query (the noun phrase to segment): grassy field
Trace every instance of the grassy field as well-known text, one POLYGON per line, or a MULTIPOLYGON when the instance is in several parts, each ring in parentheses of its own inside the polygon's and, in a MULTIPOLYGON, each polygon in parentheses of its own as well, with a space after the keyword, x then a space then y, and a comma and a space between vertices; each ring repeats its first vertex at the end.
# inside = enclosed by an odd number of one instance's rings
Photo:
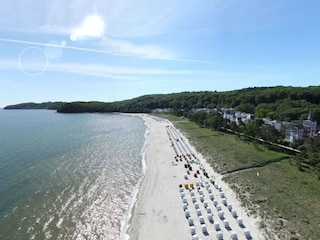
POLYGON ((206 128, 202 128, 192 122, 169 115, 171 121, 173 121, 176 127, 182 130, 188 136, 191 143, 195 146, 214 167, 217 172, 222 173, 229 171, 270 163, 279 161, 283 159, 291 157, 287 154, 273 151, 264 146, 257 143, 253 143, 248 141, 244 141, 241 137, 232 134, 213 131, 206 128))
POLYGON ((248 209, 250 214, 259 215, 262 219, 260 226, 268 237, 268 239, 273 239, 275 234, 281 239, 302 240, 309 239, 320 240, 320 182, 313 173, 306 171, 302 172, 297 170, 295 163, 294 156, 283 153, 272 151, 265 146, 248 142, 234 135, 212 131, 208 129, 202 128, 187 120, 165 115, 165 117, 172 121, 178 129, 185 133, 189 140, 204 157, 210 162, 212 166, 217 172, 224 173, 230 171, 248 168, 247 170, 236 171, 233 173, 225 174, 223 179, 228 182, 235 191, 244 206, 248 209), (251 168, 250 167, 264 165, 266 166, 251 168))
POLYGON ((281 162, 272 164, 262 168, 244 172, 240 172, 236 174, 230 174, 224 178, 237 193, 242 203, 249 210, 251 214, 259 214, 262 218, 261 227, 270 226, 277 234, 282 239, 320 239, 320 221, 319 217, 320 211, 320 185, 316 176, 306 172, 300 172, 295 165, 286 160, 281 162))

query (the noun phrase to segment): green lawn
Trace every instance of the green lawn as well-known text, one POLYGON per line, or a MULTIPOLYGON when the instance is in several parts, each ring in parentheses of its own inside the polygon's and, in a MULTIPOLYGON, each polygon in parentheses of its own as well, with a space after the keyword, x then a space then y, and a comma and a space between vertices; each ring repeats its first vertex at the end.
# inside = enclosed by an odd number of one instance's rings
POLYGON ((221 173, 224 172, 254 166, 265 163, 279 161, 290 156, 286 154, 273 151, 262 145, 248 141, 246 142, 236 135, 214 131, 200 127, 194 123, 183 119, 176 118, 171 116, 170 118, 174 123, 177 128, 182 130, 187 136, 190 142, 196 147, 197 151, 201 152, 208 161, 212 164, 216 171, 221 173))
POLYGON ((187 120, 168 115, 163 115, 173 122, 176 127, 182 131, 196 148, 211 164, 215 170, 221 173, 232 170, 259 165, 267 162, 267 166, 250 169, 229 174, 225 174, 224 178, 237 193, 243 205, 249 210, 250 214, 261 216, 262 220, 260 225, 266 233, 268 239, 272 239, 272 234, 277 234, 280 239, 302 240, 309 239, 316 240, 320 239, 320 182, 315 175, 307 170, 303 172, 297 170, 293 156, 273 151, 262 145, 246 142, 234 135, 212 131, 208 129, 202 128, 187 120))
POLYGON ((242 202, 250 211, 253 215, 259 213, 263 218, 262 226, 267 223, 281 235, 281 239, 320 239, 320 183, 315 175, 311 173, 298 171, 295 165, 288 160, 272 164, 265 167, 235 174, 230 174, 224 178, 237 193, 242 202))

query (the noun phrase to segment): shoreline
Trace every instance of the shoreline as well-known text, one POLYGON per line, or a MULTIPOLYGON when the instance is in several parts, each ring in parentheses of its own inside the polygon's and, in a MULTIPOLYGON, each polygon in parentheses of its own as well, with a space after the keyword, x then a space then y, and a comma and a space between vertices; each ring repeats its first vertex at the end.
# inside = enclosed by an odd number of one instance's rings
POLYGON ((120 240, 135 239, 143 240, 152 239, 211 239, 222 235, 224 239, 230 238, 231 235, 237 235, 237 239, 265 239, 259 231, 258 226, 259 218, 250 217, 242 207, 235 194, 229 187, 227 183, 223 182, 220 175, 214 172, 212 168, 199 153, 196 152, 193 146, 189 144, 187 138, 176 129, 171 122, 165 119, 145 114, 134 114, 144 119, 147 129, 145 148, 145 155, 146 171, 141 180, 140 187, 131 202, 132 206, 127 219, 127 226, 125 236, 120 235, 120 240), (206 170, 208 178, 204 177, 200 171, 198 176, 188 175, 184 166, 186 159, 182 160, 175 158, 178 153, 186 154, 190 151, 195 154, 199 166, 192 164, 193 170, 199 167, 206 170), (202 206, 201 198, 210 205, 213 214, 213 218, 211 222, 208 221, 207 208, 202 206), (232 203, 232 209, 236 209, 238 219, 231 214, 226 205, 224 206, 221 201, 232 203), (194 221, 192 225, 188 224, 188 220, 184 208, 186 208, 194 221), (193 189, 178 188, 191 183, 200 187, 193 189), (218 206, 220 213, 215 211, 214 201, 210 199, 213 195, 218 206), (205 192, 206 188, 212 190, 212 196, 205 192), (219 199, 222 192, 225 196, 225 199, 219 199), (214 185, 209 183, 208 179, 214 181, 214 185), (207 184, 205 188, 200 189, 204 183, 207 184), (219 218, 222 211, 223 218, 219 218), (198 216, 202 224, 198 223, 198 216), (200 215, 194 205, 199 209, 200 215), (218 224, 219 230, 215 229, 218 224), (245 236, 248 232, 250 237, 245 236))
MULTIPOLYGON (((132 193, 130 199, 129 207, 122 222, 119 236, 119 240, 129 240, 130 238, 129 231, 132 225, 132 221, 137 201, 138 201, 138 197, 142 183, 143 183, 147 170, 147 166, 146 151, 148 142, 147 141, 147 137, 149 134, 149 127, 144 119, 144 123, 146 126, 146 130, 144 136, 144 140, 145 138, 144 144, 141 150, 141 154, 142 158, 141 157, 142 167, 142 175, 140 179, 134 188, 132 193)), ((135 114, 137 116, 141 118, 143 118, 139 115, 135 114)))

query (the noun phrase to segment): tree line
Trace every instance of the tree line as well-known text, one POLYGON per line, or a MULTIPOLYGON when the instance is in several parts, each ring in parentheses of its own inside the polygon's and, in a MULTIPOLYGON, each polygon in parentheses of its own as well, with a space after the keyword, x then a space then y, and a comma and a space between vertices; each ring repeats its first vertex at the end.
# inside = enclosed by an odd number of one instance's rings
POLYGON ((266 117, 273 119, 284 121, 296 121, 306 119, 310 110, 312 113, 313 119, 320 122, 320 86, 300 87, 287 87, 279 86, 277 87, 263 87, 247 88, 239 90, 220 92, 213 91, 191 92, 186 92, 167 94, 160 94, 146 95, 128 100, 107 103, 99 102, 76 102, 63 105, 58 108, 58 112, 84 112, 88 110, 87 112, 105 112, 150 113, 153 109, 160 108, 169 108, 173 109, 174 113, 181 115, 188 112, 193 108, 214 108, 231 107, 236 111, 240 111, 253 114, 260 119, 266 117))
POLYGON ((275 87, 261 87, 247 88, 239 90, 220 92, 214 91, 186 92, 167 94, 158 94, 146 95, 127 100, 106 103, 94 101, 90 102, 78 102, 64 103, 60 102, 39 104, 29 103, 7 106, 6 109, 20 109, 24 108, 51 109, 57 109, 57 111, 62 113, 87 112, 116 112, 139 113, 150 113, 153 109, 160 108, 171 108, 175 114, 180 115, 187 113, 193 108, 216 108, 231 107, 236 111, 240 111, 253 114, 259 118, 270 117, 268 118, 284 121, 300 121, 307 118, 309 111, 312 111, 313 120, 320 122, 320 86, 300 87, 288 87, 279 86, 275 87))
POLYGON ((19 104, 6 106, 4 109, 8 110, 13 109, 42 109, 55 110, 59 109, 62 105, 66 104, 66 102, 49 102, 37 103, 29 102, 27 103, 21 103, 19 104))

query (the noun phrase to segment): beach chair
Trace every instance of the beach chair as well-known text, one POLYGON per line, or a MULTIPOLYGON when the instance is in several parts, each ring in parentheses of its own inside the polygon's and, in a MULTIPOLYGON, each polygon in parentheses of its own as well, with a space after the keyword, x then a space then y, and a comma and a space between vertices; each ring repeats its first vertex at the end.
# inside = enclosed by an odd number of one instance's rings
POLYGON ((224 219, 224 212, 223 211, 220 211, 219 210, 218 215, 221 220, 224 219))
POLYGON ((237 233, 233 231, 231 231, 231 237, 230 235, 231 239, 232 240, 237 240, 238 238, 237 237, 237 233))
POLYGON ((222 231, 217 231, 217 234, 216 235, 218 240, 223 240, 223 235, 222 231))
POLYGON ((250 238, 251 236, 250 237, 250 232, 246 227, 244 230, 244 234, 246 238, 250 238))
POLYGON ((243 219, 239 217, 238 216, 237 221, 238 225, 241 226, 243 225, 243 219))

